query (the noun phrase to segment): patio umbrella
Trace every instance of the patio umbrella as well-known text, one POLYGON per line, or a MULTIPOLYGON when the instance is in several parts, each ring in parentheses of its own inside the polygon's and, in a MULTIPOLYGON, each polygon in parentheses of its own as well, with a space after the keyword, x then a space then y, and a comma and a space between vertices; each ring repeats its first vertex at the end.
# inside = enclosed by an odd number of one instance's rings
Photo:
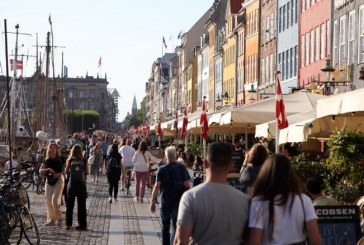
POLYGON ((203 97, 202 108, 201 115, 200 117, 201 133, 202 138, 205 140, 207 139, 208 129, 208 121, 206 113, 206 100, 205 102, 206 96, 203 97))

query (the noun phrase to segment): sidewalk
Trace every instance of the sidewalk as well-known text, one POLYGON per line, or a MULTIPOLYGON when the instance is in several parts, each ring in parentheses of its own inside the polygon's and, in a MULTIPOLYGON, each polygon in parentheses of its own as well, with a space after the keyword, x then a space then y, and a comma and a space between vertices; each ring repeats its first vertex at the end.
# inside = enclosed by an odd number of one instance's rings
MULTIPOLYGON (((75 229, 66 230, 65 223, 63 226, 45 227, 46 219, 46 202, 44 193, 38 196, 31 186, 28 191, 31 203, 30 210, 37 224, 41 240, 40 245, 57 244, 67 244, 71 245, 76 244, 95 244, 108 245, 119 244, 126 245, 143 244, 148 245, 161 244, 161 226, 159 213, 153 214, 149 211, 150 195, 150 190, 146 190, 146 195, 144 199, 144 204, 135 203, 132 196, 126 196, 125 192, 119 191, 118 202, 112 204, 108 203, 108 187, 106 175, 102 173, 99 179, 99 183, 93 183, 90 176, 87 181, 87 187, 88 191, 87 206, 88 218, 87 216, 88 227, 88 231, 79 231, 75 229)), ((9 244, 16 244, 19 233, 18 227, 12 234, 9 244)), ((77 226, 77 205, 75 205, 74 212, 73 227, 77 226)), ((135 194, 135 182, 132 182, 131 192, 135 194)), ((19 244, 28 244, 25 238, 19 244)), ((61 208, 65 212, 65 205, 61 208)), ((66 218, 64 212, 62 217, 66 218)))
MULTIPOLYGON (((119 192, 118 202, 110 204, 111 206, 109 235, 108 244, 118 244, 122 245, 137 244, 147 244, 145 245, 161 244, 161 226, 159 212, 155 214, 151 213, 149 209, 150 197, 150 191, 146 189, 146 195, 144 198, 144 203, 142 204, 134 202, 132 195, 126 196, 126 192, 119 192)), ((135 192, 135 182, 132 182, 131 191, 133 195, 135 192)))

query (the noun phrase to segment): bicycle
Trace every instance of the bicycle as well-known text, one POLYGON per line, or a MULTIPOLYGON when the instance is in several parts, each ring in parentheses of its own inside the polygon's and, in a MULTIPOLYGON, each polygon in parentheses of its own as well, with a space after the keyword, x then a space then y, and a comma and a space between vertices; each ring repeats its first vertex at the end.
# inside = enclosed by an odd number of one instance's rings
POLYGON ((131 193, 130 191, 131 181, 133 169, 133 167, 124 167, 126 168, 125 172, 126 174, 125 183, 126 195, 132 194, 131 193))
MULTIPOLYGON (((23 233, 29 244, 36 245, 40 244, 40 238, 38 229, 36 224, 33 218, 24 202, 21 191, 20 191, 22 187, 19 183, 15 182, 10 179, 0 187, 0 195, 3 198, 0 207, 0 212, 1 216, 7 220, 8 226, 1 230, 3 232, 1 235, 1 241, 7 241, 4 239, 9 239, 11 233, 20 223, 20 235, 17 244, 19 244, 22 239, 23 233)), ((5 242, 0 244, 7 244, 5 242)))
POLYGON ((39 174, 39 172, 40 164, 37 164, 37 165, 33 167, 27 168, 26 173, 20 176, 20 178, 19 182, 27 189, 32 185, 34 190, 34 185, 36 188, 36 193, 39 194, 44 193, 44 186, 45 184, 44 177, 39 174))

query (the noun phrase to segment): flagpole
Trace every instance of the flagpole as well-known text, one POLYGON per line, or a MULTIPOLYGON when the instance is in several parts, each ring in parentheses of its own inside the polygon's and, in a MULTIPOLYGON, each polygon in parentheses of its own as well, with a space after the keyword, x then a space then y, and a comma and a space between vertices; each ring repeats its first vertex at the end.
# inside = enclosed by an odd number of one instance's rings
MULTIPOLYGON (((280 151, 279 150, 279 138, 280 132, 278 118, 276 115, 276 123, 275 127, 276 131, 275 146, 275 152, 277 155, 280 151)), ((275 72, 276 76, 276 102, 277 104, 278 96, 278 86, 280 86, 279 81, 279 77, 280 71, 277 71, 275 72)), ((276 109, 274 110, 277 110, 277 106, 276 104, 276 109)))

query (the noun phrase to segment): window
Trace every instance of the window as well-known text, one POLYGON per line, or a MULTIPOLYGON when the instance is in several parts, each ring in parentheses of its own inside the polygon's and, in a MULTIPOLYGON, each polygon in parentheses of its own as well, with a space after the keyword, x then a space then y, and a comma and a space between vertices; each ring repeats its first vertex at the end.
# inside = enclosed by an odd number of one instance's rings
POLYGON ((341 65, 343 61, 344 63, 346 59, 346 51, 347 53, 346 46, 346 15, 340 18, 340 33, 339 40, 340 44, 339 49, 339 65, 341 65))
POLYGON ((320 58, 320 27, 316 27, 316 34, 315 32, 316 44, 315 61, 318 61, 320 58))
POLYGON ((298 21, 298 0, 295 0, 295 5, 294 6, 295 12, 294 10, 295 18, 295 23, 299 22, 298 21))
POLYGON ((305 42, 306 48, 305 55, 306 53, 305 62, 306 65, 310 64, 310 52, 309 54, 310 42, 309 35, 311 34, 307 33, 305 35, 305 42))
POLYGON ((275 37, 276 33, 276 12, 275 12, 271 14, 271 18, 270 18, 271 20, 270 27, 271 25, 270 29, 271 39, 275 38, 276 36, 275 37))
POLYGON ((359 45, 358 49, 359 53, 358 52, 359 63, 360 63, 364 62, 364 5, 361 5, 359 9, 359 45))
POLYGON ((89 94, 90 99, 91 98, 95 98, 95 94, 94 91, 90 91, 89 94))
POLYGON ((274 78, 274 71, 273 73, 274 69, 274 65, 273 67, 274 63, 274 57, 272 53, 270 56, 270 82, 273 82, 274 78))
POLYGON ((290 77, 289 69, 290 65, 290 52, 289 48, 286 52, 286 78, 289 79, 290 77))
POLYGON ((283 18, 282 7, 280 7, 279 10, 279 25, 278 23, 279 27, 279 32, 283 31, 282 30, 282 24, 283 18))
POLYGON ((294 76, 297 76, 298 60, 298 46, 295 46, 295 55, 294 70, 294 76))
POLYGON ((265 40, 266 42, 270 41, 270 30, 271 32, 270 27, 270 20, 269 16, 267 16, 266 21, 266 25, 265 36, 265 40))
POLYGON ((354 54, 355 36, 355 10, 349 13, 349 20, 348 37, 348 63, 350 64, 354 62, 354 54))
POLYGON ((72 90, 68 90, 68 96, 69 98, 73 98, 74 93, 73 92, 73 88, 72 90))
POLYGON ((83 100, 80 104, 80 105, 79 109, 82 110, 86 109, 84 108, 84 104, 83 100))
POLYGON ((325 58, 326 52, 325 54, 326 45, 325 47, 326 41, 326 30, 325 26, 326 27, 325 23, 321 25, 321 50, 320 50, 321 52, 320 57, 321 59, 325 58))
POLYGON ((305 10, 306 6, 305 7, 306 0, 302 0, 302 14, 305 10))
POLYGON ((311 30, 310 35, 310 52, 311 50, 310 56, 310 60, 312 64, 314 62, 315 48, 314 30, 311 30))
POLYGON ((277 70, 281 71, 281 53, 279 53, 278 58, 278 65, 277 70))
POLYGON ((291 25, 292 27, 294 23, 295 9, 294 4, 294 0, 291 0, 291 17, 290 15, 291 19, 291 25))
POLYGON ((265 84, 266 83, 265 76, 265 64, 264 59, 261 59, 261 72, 262 84, 265 84))
POLYGON ((95 109, 95 105, 92 101, 90 104, 90 110, 94 110, 95 109))
POLYGON ((265 25, 265 21, 266 20, 262 19, 262 25, 261 29, 262 27, 261 36, 261 40, 262 38, 261 43, 264 44, 265 44, 266 29, 264 28, 266 28, 265 25))
POLYGON ((283 8, 283 18, 282 27, 282 31, 284 31, 286 26, 285 22, 286 20, 285 21, 286 15, 286 5, 284 5, 283 8))
POLYGON ((302 35, 301 38, 301 67, 304 67, 305 65, 305 48, 306 50, 305 41, 305 35, 302 35))
POLYGON ((286 78, 286 71, 285 62, 286 64, 285 56, 285 52, 282 52, 282 80, 285 80, 286 78))
POLYGON ((333 38, 333 51, 332 60, 332 64, 337 64, 338 60, 338 45, 336 40, 338 39, 337 32, 338 24, 337 20, 334 21, 333 38))
POLYGON ((289 1, 287 4, 287 22, 286 20, 287 24, 287 30, 290 26, 291 12, 291 8, 290 3, 289 1))
POLYGON ((290 77, 293 77, 294 75, 293 66, 294 68, 294 59, 295 57, 294 52, 294 48, 291 48, 290 51, 290 61, 291 59, 290 68, 290 77))
POLYGON ((306 9, 310 8, 310 1, 312 0, 306 0, 306 9))
POLYGON ((269 63, 269 56, 268 56, 266 57, 265 58, 266 73, 265 75, 266 79, 265 79, 267 83, 270 81, 270 71, 269 66, 270 68, 269 63))

